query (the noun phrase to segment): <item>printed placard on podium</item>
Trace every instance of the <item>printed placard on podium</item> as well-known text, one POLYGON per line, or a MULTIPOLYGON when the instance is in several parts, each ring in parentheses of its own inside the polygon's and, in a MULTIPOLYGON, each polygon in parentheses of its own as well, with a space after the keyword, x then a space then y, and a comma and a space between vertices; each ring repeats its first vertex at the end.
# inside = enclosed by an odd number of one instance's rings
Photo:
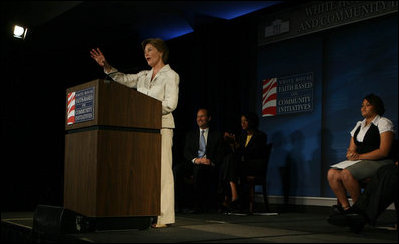
POLYGON ((68 93, 67 96, 68 101, 67 108, 67 124, 72 125, 78 123, 89 121, 94 119, 95 104, 95 87, 92 87, 85 89, 68 93))

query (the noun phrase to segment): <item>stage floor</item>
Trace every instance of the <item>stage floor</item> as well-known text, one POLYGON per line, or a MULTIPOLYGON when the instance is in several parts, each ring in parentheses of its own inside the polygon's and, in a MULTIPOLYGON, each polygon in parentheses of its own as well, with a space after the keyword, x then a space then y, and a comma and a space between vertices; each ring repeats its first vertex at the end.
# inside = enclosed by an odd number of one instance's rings
MULTIPOLYGON (((189 242, 212 243, 216 242, 233 243, 275 242, 280 243, 392 243, 398 243, 398 230, 391 230, 396 222, 396 215, 394 211, 387 211, 380 217, 376 227, 368 226, 359 234, 351 233, 348 227, 339 227, 328 224, 326 220, 328 213, 320 211, 312 212, 287 212, 269 216, 254 215, 250 216, 232 215, 225 215, 220 213, 204 214, 176 214, 176 223, 170 227, 162 229, 128 230, 99 231, 79 234, 69 234, 59 238, 56 242, 84 242, 107 243, 164 243, 189 242)), ((6 212, 1 214, 2 230, 2 243, 10 232, 18 240, 18 236, 29 243, 29 234, 32 228, 33 218, 33 212, 6 212)))

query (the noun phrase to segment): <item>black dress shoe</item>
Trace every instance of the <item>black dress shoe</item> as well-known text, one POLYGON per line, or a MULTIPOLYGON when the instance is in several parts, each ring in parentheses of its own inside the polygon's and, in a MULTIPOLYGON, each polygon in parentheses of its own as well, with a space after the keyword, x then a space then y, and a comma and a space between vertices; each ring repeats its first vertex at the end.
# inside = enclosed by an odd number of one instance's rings
POLYGON ((361 214, 355 213, 348 213, 350 214, 346 214, 347 219, 349 224, 350 230, 355 233, 358 233, 362 231, 367 222, 367 218, 361 214))
POLYGON ((240 209, 239 205, 239 201, 238 200, 234 200, 236 201, 232 201, 229 205, 229 208, 235 210, 236 210, 240 209))
POLYGON ((334 225, 341 226, 349 226, 349 220, 347 215, 355 213, 353 209, 351 208, 349 208, 346 210, 343 209, 342 206, 338 205, 333 205, 332 208, 332 213, 327 220, 329 223, 334 225))
POLYGON ((344 214, 332 214, 327 218, 327 222, 333 225, 340 226, 345 227, 343 226, 348 226, 349 224, 347 216, 344 214))
POLYGON ((196 210, 194 209, 189 208, 185 208, 183 209, 182 209, 181 213, 186 214, 191 214, 196 213, 196 210))
POLYGON ((241 209, 240 205, 239 200, 234 200, 236 201, 233 201, 229 204, 228 211, 232 213, 240 213, 242 212, 241 209))
POLYGON ((345 210, 343 209, 341 205, 333 205, 332 208, 332 214, 344 214, 345 210))
POLYGON ((330 224, 344 227, 349 226, 351 231, 355 233, 359 233, 364 227, 367 222, 367 218, 363 215, 358 213, 354 213, 353 211, 347 211, 346 213, 342 214, 334 214, 330 216, 327 220, 330 224))

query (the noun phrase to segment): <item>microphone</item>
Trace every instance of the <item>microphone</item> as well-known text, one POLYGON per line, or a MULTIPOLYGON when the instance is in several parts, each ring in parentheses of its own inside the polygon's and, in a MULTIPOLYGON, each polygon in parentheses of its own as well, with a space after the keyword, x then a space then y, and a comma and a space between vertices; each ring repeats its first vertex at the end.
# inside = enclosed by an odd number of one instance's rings
POLYGON ((114 82, 114 81, 110 75, 115 73, 117 72, 110 72, 112 73, 105 74, 104 81, 106 84, 110 84, 108 83, 114 82))
POLYGON ((105 84, 108 84, 114 81, 113 80, 109 75, 110 74, 105 74, 104 81, 105 84))

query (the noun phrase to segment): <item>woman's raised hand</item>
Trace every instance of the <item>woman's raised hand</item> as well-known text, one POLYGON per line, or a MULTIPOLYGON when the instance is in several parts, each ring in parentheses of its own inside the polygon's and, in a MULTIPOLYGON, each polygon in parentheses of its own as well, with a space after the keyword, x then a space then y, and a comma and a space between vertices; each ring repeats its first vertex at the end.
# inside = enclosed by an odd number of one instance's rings
POLYGON ((90 52, 92 58, 102 67, 104 67, 105 66, 107 62, 103 54, 99 48, 95 49, 92 49, 90 52))

